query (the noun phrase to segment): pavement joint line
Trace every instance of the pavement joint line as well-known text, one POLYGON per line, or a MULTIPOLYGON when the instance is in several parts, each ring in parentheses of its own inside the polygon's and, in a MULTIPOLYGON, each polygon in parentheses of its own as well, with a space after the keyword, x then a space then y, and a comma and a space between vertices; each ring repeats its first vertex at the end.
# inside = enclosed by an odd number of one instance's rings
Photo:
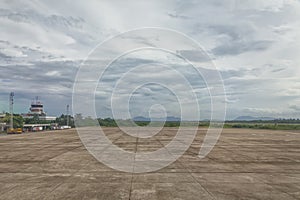
MULTIPOLYGON (((56 186, 58 187, 55 187, 52 191, 47 194, 50 194, 46 196, 48 196, 53 192, 61 185, 65 183, 68 183, 68 179, 69 180, 74 177, 75 174, 77 173, 89 164, 90 163, 87 163, 79 169, 74 171, 73 173, 70 173, 70 177, 69 177, 65 180, 61 182, 61 183, 56 186)), ((66 194, 62 197, 64 198, 67 194, 66 194)), ((78 182, 74 183, 76 184, 80 183, 78 182)), ((44 200, 46 197, 45 195, 44 200)))
POLYGON ((60 186, 66 182, 61 182, 59 183, 50 191, 45 195, 44 195, 43 199, 46 199, 47 197, 48 196, 60 186))
MULTIPOLYGON (((202 185, 194 176, 192 171, 184 165, 181 161, 177 160, 181 165, 185 166, 185 167, 188 171, 188 172, 194 180, 195 182, 199 184, 201 188, 205 190, 212 198, 216 200, 217 198, 202 185)), ((286 192, 284 192, 276 188, 275 188, 271 185, 262 181, 262 185, 263 184, 270 186, 276 190, 282 192, 286 194, 294 199, 294 197, 286 192)), ((233 152, 229 150, 221 147, 224 150, 232 153, 233 152)), ((247 159, 250 159, 250 157, 246 156, 247 159)), ((237 154, 243 157, 245 157, 240 154, 237 154)), ((233 173, 231 172, 227 172, 228 174, 233 173)), ((254 174, 255 173, 249 172, 250 174, 254 174)), ((210 173, 214 173, 216 172, 212 172, 210 173)), ((159 141, 158 141, 159 143, 161 142, 159 141)), ((193 153, 192 151, 191 153, 193 153)), ((238 173, 237 171, 236 173, 238 173)))
MULTIPOLYGON (((73 178, 75 174, 89 164, 88 162, 87 164, 86 164, 79 169, 72 173, 71 173, 70 177, 69 177, 64 181, 63 181, 57 185, 54 189, 49 192, 47 196, 51 195, 49 194, 51 193, 61 185, 68 182, 68 180, 72 178, 72 176, 73 178)), ((47 162, 51 162, 50 159, 52 159, 56 157, 63 154, 76 149, 79 148, 83 147, 81 146, 77 147, 76 147, 71 150, 68 151, 53 157, 53 158, 51 158, 47 160, 46 160, 47 162)), ((114 142, 118 140, 119 140, 122 135, 120 136, 114 140, 114 142)), ((16 187, 18 186, 16 184, 16 186, 12 188, 11 190, 15 188, 16 187)), ((46 162, 44 161, 40 161, 41 163, 46 162)), ((43 199, 44 199, 47 197, 45 196, 43 199)), ((37 174, 40 174, 38 171, 37 174)), ((54 145, 53 145, 51 146, 56 146, 54 145)), ((2 195, 2 194, 0 195, 1 197, 2 195)), ((65 197, 67 195, 66 193, 65 197)), ((62 144, 64 144, 63 142, 62 144)), ((59 143, 58 145, 60 145, 59 143)))
MULTIPOLYGON (((14 186, 10 189, 6 191, 4 191, 4 192, 0 194, 0 197, 10 192, 16 188, 17 186, 18 188, 18 183, 12 183, 16 185, 14 186)), ((24 177, 24 179, 25 179, 25 178, 24 177)))
POLYGON ((206 191, 214 200, 217 200, 217 198, 209 191, 194 177, 192 172, 190 170, 189 172, 190 174, 196 183, 198 183, 202 189, 206 191))
MULTIPOLYGON (((217 199, 213 196, 215 195, 213 195, 205 188, 198 182, 192 174, 190 170, 188 169, 190 168, 188 168, 177 159, 175 162, 177 161, 179 164, 185 167, 185 169, 189 170, 188 171, 184 173, 189 173, 193 179, 201 188, 207 192, 207 194, 209 194, 211 198, 213 198, 215 200, 217 199)), ((168 148, 167 150, 169 153, 169 154, 173 155, 168 151, 168 148)), ((158 141, 159 143, 161 142, 159 141, 158 141)))
POLYGON ((204 190, 215 200, 217 199, 214 195, 205 188, 193 175, 193 172, 185 165, 180 161, 177 161, 188 170, 188 172, 196 183, 200 185, 200 187, 204 190))
MULTIPOLYGON (((217 162, 217 159, 215 158, 211 158, 213 157, 209 156, 209 154, 205 157, 215 162, 217 162)), ((197 155, 198 155, 198 154, 197 153, 197 155)))
POLYGON ((294 197, 294 196, 287 192, 278 188, 276 188, 272 185, 269 183, 263 183, 271 187, 276 190, 286 194, 292 198, 296 200, 298 199, 294 197))
POLYGON ((129 200, 131 200, 132 188, 133 184, 133 180, 135 165, 135 161, 137 150, 138 141, 138 137, 136 137, 135 152, 134 158, 133 169, 131 170, 133 170, 131 174, 132 176, 131 175, 131 180, 129 194, 129 200))
POLYGON ((52 159, 54 159, 54 158, 62 155, 69 152, 82 147, 83 146, 78 146, 80 147, 76 147, 66 151, 62 153, 60 153, 46 160, 49 161, 52 159))
POLYGON ((251 160, 251 157, 238 153, 237 154, 234 150, 230 150, 223 147, 219 147, 222 149, 228 152, 233 153, 233 152, 241 157, 248 159, 246 160, 251 160))
MULTIPOLYGON (((195 145, 191 149, 187 151, 185 159, 177 161, 176 165, 169 170, 156 171, 157 175, 154 175, 154 180, 150 177, 150 183, 170 183, 177 184, 178 181, 184 185, 187 181, 194 184, 193 191, 202 193, 210 197, 205 190, 211 192, 214 196, 210 198, 218 197, 217 192, 221 195, 228 195, 228 191, 237 190, 239 186, 239 182, 243 183, 242 189, 240 194, 233 194, 232 198, 253 197, 251 198, 266 197, 265 195, 274 195, 274 198, 278 198, 297 199, 296 189, 300 184, 299 176, 300 174, 298 149, 300 140, 298 139, 286 145, 283 145, 285 136, 281 134, 283 139, 279 140, 276 134, 269 131, 263 137, 253 136, 264 141, 264 138, 268 144, 264 145, 260 143, 254 144, 259 140, 249 139, 249 135, 241 133, 237 129, 237 137, 242 139, 232 140, 233 137, 226 137, 226 132, 224 141, 217 145, 218 151, 210 152, 219 159, 215 161, 209 158, 202 162, 196 159, 198 145, 195 145), (253 181, 262 184, 262 188, 258 188, 262 194, 250 194, 247 187, 251 187, 253 181), (270 156, 272 160, 266 159, 256 159, 256 155, 260 156, 260 152, 265 152, 267 157, 270 156), (248 160, 237 160, 243 152, 251 159, 248 160), (172 179, 175 177, 187 176, 190 175, 187 179, 172 179), (249 177, 257 178, 250 181, 242 177, 249 177), (281 155, 285 156, 289 159, 281 159, 281 155), (258 151, 254 151, 255 147, 259 147, 258 151), (227 186, 227 181, 233 184, 227 186), (275 150, 279 154, 272 154, 275 150), (208 180, 207 184, 201 180, 208 180), (234 145, 235 142, 243 145, 234 145), (161 175, 165 179, 159 179, 161 175), (251 150, 251 154, 246 153, 251 150), (222 185, 226 186, 223 190, 222 185), (230 156, 228 160, 226 156, 230 156), (216 182, 220 183, 215 185, 216 182)), ((101 181, 106 181, 106 177, 113 177, 107 181, 115 180, 113 181, 125 180, 126 184, 124 196, 127 200, 129 189, 129 199, 134 199, 138 194, 133 193, 135 184, 142 183, 147 183, 147 179, 136 179, 133 172, 126 175, 126 180, 122 175, 117 175, 115 170, 111 174, 107 174, 106 170, 98 172, 104 175, 94 175, 88 170, 81 170, 94 161, 85 157, 75 160, 74 163, 83 162, 79 167, 66 174, 64 172, 48 171, 48 167, 41 166, 43 170, 35 171, 35 167, 30 167, 30 164, 39 166, 39 163, 50 162, 46 156, 58 153, 55 151, 43 156, 38 160, 29 160, 35 156, 39 156, 49 147, 54 150, 60 147, 68 151, 60 153, 63 154, 69 152, 77 152, 88 154, 85 148, 78 146, 79 139, 75 140, 71 138, 78 137, 74 130, 74 136, 70 137, 71 134, 58 134, 54 136, 48 133, 37 137, 36 142, 42 146, 34 146, 33 142, 34 137, 30 135, 30 139, 26 139, 27 135, 22 137, 16 136, 1 138, 1 142, 6 142, 0 146, 3 156, 11 160, 2 160, 0 157, 0 175, 4 178, 1 186, 4 192, 0 195, 0 199, 6 199, 13 196, 16 198, 14 191, 21 186, 21 190, 16 194, 23 198, 23 192, 29 192, 29 197, 37 194, 36 198, 46 199, 58 194, 62 199, 67 197, 67 193, 60 190, 65 187, 64 183, 69 184, 79 184, 76 189, 81 188, 80 183, 101 183, 101 181), (24 137, 24 142, 16 144, 17 152, 7 150, 7 146, 14 148, 14 142, 22 140, 24 137), (28 161, 26 155, 23 157, 15 158, 18 154, 22 152, 22 148, 28 152, 28 161), (44 151, 40 153, 34 147, 41 147, 46 144, 48 146, 40 149, 44 151), (57 178, 52 179, 51 174, 57 174, 57 178), (57 142, 60 136, 62 137, 62 142, 57 142), (34 189, 34 193, 30 194, 30 189, 34 189), (15 159, 26 159, 26 161, 14 160, 15 159), (84 172, 88 173, 88 177, 85 178, 84 172), (90 176, 97 179, 89 179, 90 176), (77 146, 81 151, 76 150, 77 146), (86 165, 84 161, 89 161, 86 165), (14 170, 19 172, 14 174, 14 170), (45 182, 50 179, 49 183, 45 182), (28 149, 25 145, 29 145, 28 149), (8 195, 7 191, 11 191, 8 195), (71 144, 76 143, 76 146, 71 144), (33 147, 30 152, 30 147, 33 147)), ((124 137, 116 139, 115 130, 108 132, 116 140, 122 140, 121 146, 125 148, 129 147, 132 148, 134 144, 129 137, 124 137)), ((135 152, 138 151, 139 143, 142 148, 141 151, 151 150, 154 145, 154 140, 149 143, 149 148, 142 138, 140 144, 140 140, 135 140, 135 152)), ((165 137, 157 137, 155 141, 162 141, 158 144, 166 143, 165 137)), ((97 164, 90 169, 95 169, 99 166, 97 164)), ((101 194, 101 190, 94 192, 101 194)), ((63 159, 58 162, 65 163, 63 159)), ((119 192, 116 190, 112 189, 112 192, 119 192)), ((197 195, 192 197, 197 199, 197 195)), ((195 141, 198 144, 199 140, 195 141)), ((250 191, 255 190, 255 187, 250 191)))
MULTIPOLYGON (((188 152, 194 155, 198 156, 198 153, 196 153, 188 149, 187 150, 186 152, 188 152)), ((175 141, 176 140, 182 144, 186 144, 181 141, 182 140, 177 140, 175 137, 175 141)), ((164 145, 157 139, 156 138, 157 142, 159 142, 164 148, 164 145)), ((212 158, 207 158, 213 160, 215 159, 212 158)), ((193 143, 195 139, 196 138, 194 138, 193 143)), ((200 147, 199 150, 200 152, 200 147)))
MULTIPOLYGON (((116 138, 112 141, 111 140, 112 144, 113 145, 109 144, 107 145, 100 151, 102 152, 106 151, 110 146, 115 145, 113 143, 119 140, 122 136, 121 134, 120 136, 116 138)), ((99 163, 100 161, 95 158, 93 154, 91 154, 87 148, 86 148, 82 142, 83 147, 82 145, 83 148, 84 146, 84 148, 88 153, 92 155, 93 158, 97 160, 99 163)))

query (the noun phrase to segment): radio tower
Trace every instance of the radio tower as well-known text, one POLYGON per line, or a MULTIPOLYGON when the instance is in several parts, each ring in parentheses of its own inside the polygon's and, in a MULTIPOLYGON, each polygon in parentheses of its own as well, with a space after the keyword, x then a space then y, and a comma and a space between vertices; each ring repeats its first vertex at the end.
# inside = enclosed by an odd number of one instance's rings
POLYGON ((67 126, 69 126, 69 105, 67 105, 67 126))
POLYGON ((10 118, 10 129, 13 129, 13 107, 14 101, 13 96, 14 98, 14 92, 12 92, 10 93, 9 104, 10 118))

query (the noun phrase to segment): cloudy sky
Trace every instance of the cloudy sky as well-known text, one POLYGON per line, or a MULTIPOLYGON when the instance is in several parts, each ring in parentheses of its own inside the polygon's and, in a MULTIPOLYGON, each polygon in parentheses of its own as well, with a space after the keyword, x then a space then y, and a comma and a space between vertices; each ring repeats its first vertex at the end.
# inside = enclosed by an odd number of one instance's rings
MULTIPOLYGON (((27 1, 1 0, 0 8, 0 111, 8 111, 8 98, 11 91, 15 91, 15 112, 27 112, 32 99, 38 95, 43 102, 46 112, 51 115, 59 115, 66 112, 66 104, 72 104, 73 86, 79 67, 93 49, 109 38, 130 30, 146 27, 159 27, 176 31, 189 37, 199 43, 221 75, 226 93, 227 120, 243 115, 278 117, 291 117, 300 118, 300 0, 256 0, 158 1, 79 1, 69 0, 53 2, 49 0, 39 1, 35 0, 27 1)), ((197 98, 203 119, 209 117, 209 90, 204 81, 191 66, 171 53, 147 49, 127 54, 115 60, 99 80, 96 90, 96 113, 101 117, 111 116, 111 109, 114 104, 119 118, 126 118, 124 107, 127 102, 121 96, 128 93, 131 87, 129 107, 132 116, 152 114, 158 118, 163 110, 160 105, 164 106, 168 116, 180 116, 178 96, 184 96, 184 92, 193 91, 197 98), (178 72, 191 84, 190 88, 179 84, 178 72), (153 83, 162 78, 165 84, 153 83), (130 78, 122 75, 131 72, 130 78), (151 83, 143 84, 143 79, 151 83), (116 87, 121 80, 121 87, 116 87)), ((179 55, 188 59, 204 57, 185 47, 176 49, 179 55)), ((114 48, 107 50, 107 54, 123 48, 122 42, 115 44, 114 48)), ((151 42, 136 37, 134 41, 154 46, 151 42)), ((178 43, 175 36, 166 46, 178 43)), ((207 64, 202 60, 197 64, 204 69, 207 64)), ((188 94, 183 103, 188 104, 188 94)), ((87 103, 83 100, 82 109, 87 103)), ((156 40, 163 38, 158 34, 156 40)), ((81 95, 85 95, 83 90, 81 95)))

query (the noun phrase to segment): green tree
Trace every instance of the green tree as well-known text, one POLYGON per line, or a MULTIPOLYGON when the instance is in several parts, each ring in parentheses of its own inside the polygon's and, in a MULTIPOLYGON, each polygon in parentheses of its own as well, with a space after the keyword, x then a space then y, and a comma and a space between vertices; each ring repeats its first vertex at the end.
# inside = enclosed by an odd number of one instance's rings
POLYGON ((61 116, 56 118, 55 123, 59 123, 57 124, 61 126, 67 125, 67 117, 69 117, 69 126, 74 127, 75 127, 74 124, 74 119, 70 114, 69 116, 67 115, 62 114, 61 116))
MULTIPOLYGON (((24 120, 22 116, 18 114, 14 114, 13 117, 13 127, 16 128, 22 128, 24 123, 24 120)), ((8 113, 7 112, 5 116, 2 120, 1 118, 1 122, 9 124, 10 122, 10 114, 8 113)))

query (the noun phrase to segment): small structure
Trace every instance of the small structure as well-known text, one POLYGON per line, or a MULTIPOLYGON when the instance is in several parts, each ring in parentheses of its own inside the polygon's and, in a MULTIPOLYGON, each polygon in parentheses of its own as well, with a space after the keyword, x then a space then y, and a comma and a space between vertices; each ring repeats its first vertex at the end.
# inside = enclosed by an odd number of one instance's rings
POLYGON ((51 128, 51 124, 25 124, 23 125, 23 129, 25 132, 32 131, 39 131, 46 130, 51 128))
POLYGON ((5 124, 7 123, 0 123, 0 132, 4 132, 7 125, 5 124))
POLYGON ((66 129, 70 129, 71 127, 72 126, 62 125, 64 126, 60 126, 59 129, 61 130, 66 129))
POLYGON ((59 128, 59 127, 58 123, 51 123, 50 125, 50 129, 53 130, 58 130, 59 128))
MULTIPOLYGON (((3 122, 0 122, 0 132, 4 132, 6 128, 7 124, 3 122)), ((0 113, 0 119, 2 119, 7 115, 5 113, 0 113)))

